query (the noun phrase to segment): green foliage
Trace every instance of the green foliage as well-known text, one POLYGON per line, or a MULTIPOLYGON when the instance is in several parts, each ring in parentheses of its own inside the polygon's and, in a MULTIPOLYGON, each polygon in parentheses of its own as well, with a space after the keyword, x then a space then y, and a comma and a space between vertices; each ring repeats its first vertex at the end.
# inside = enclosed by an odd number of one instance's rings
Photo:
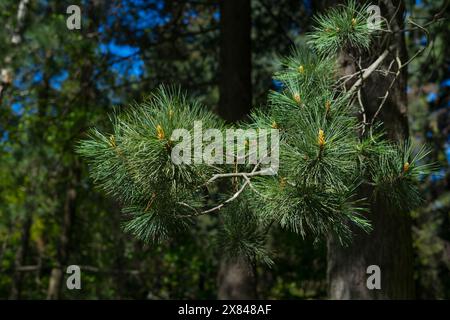
POLYGON ((326 55, 332 55, 337 53, 342 50, 368 50, 373 36, 373 32, 369 27, 367 22, 370 14, 366 11, 369 5, 358 5, 356 1, 352 0, 345 5, 342 5, 329 9, 326 13, 317 15, 314 20, 316 24, 312 32, 309 36, 309 44, 320 53, 326 55))
POLYGON ((174 164, 171 158, 171 151, 176 142, 171 140, 173 130, 180 128, 189 128, 193 140, 194 121, 202 121, 204 126, 221 128, 220 120, 195 102, 190 102, 179 90, 160 87, 147 99, 142 104, 134 106, 123 114, 113 116, 111 120, 114 130, 113 134, 104 134, 95 129, 90 130, 89 139, 81 141, 76 150, 88 159, 91 175, 101 189, 122 202, 125 207, 124 212, 130 217, 124 228, 140 239, 157 241, 167 238, 172 231, 186 230, 193 210, 188 207, 197 207, 200 197, 197 189, 217 169, 203 164, 196 165, 174 164))
POLYGON ((249 202, 253 198, 247 198, 230 204, 221 214, 223 222, 220 228, 216 241, 216 246, 220 251, 222 256, 231 261, 237 257, 246 259, 250 265, 256 262, 261 262, 270 267, 273 263, 266 246, 266 234, 267 226, 264 226, 264 219, 262 222, 259 216, 252 211, 249 202))
POLYGON ((369 223, 359 214, 364 211, 364 207, 359 207, 359 201, 352 200, 353 195, 346 197, 346 195, 335 191, 322 189, 319 185, 303 184, 303 185, 291 183, 284 178, 279 179, 274 178, 256 181, 255 185, 259 192, 265 197, 265 201, 258 202, 254 204, 256 210, 262 218, 278 223, 281 227, 299 234, 305 237, 308 233, 315 237, 322 236, 334 232, 344 240, 348 240, 350 233, 347 223, 351 221, 360 227, 366 230, 370 229, 369 223))
POLYGON ((436 169, 434 165, 425 162, 430 152, 427 148, 422 147, 415 151, 411 141, 407 141, 401 145, 389 145, 386 151, 378 155, 378 157, 369 163, 371 167, 370 171, 372 175, 371 179, 375 185, 375 198, 381 201, 386 201, 391 205, 402 210, 408 211, 417 208, 422 202, 422 198, 418 186, 418 182, 436 169))
MULTIPOLYGON (((291 94, 298 93, 302 99, 309 98, 304 94, 311 93, 312 89, 318 89, 322 90, 330 87, 333 83, 333 76, 335 72, 335 60, 331 57, 320 57, 309 49, 306 44, 302 44, 299 48, 294 48, 291 54, 280 59, 280 63, 283 70, 275 73, 274 78, 282 82, 285 86, 291 90, 291 94)), ((312 96, 312 98, 319 96, 317 94, 312 96)))

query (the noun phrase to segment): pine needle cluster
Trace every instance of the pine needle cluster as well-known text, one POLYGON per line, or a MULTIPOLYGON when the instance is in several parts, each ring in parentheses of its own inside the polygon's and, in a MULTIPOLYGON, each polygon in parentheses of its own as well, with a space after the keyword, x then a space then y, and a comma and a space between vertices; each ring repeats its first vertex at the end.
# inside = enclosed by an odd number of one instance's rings
POLYGON ((339 5, 322 14, 317 15, 314 19, 316 25, 313 29, 313 31, 309 36, 309 44, 320 52, 328 55, 332 55, 344 50, 359 50, 360 52, 368 49, 372 40, 376 35, 367 22, 370 16, 369 4, 362 5, 358 5, 356 1, 352 0, 345 5, 339 5))
POLYGON ((128 218, 124 228, 140 239, 147 241, 158 241, 167 238, 171 233, 188 228, 193 210, 188 208, 201 206, 203 194, 199 187, 218 169, 204 163, 188 165, 183 163, 177 165, 172 161, 171 152, 176 142, 171 140, 173 130, 183 128, 189 131, 192 139, 194 139, 194 121, 202 121, 203 125, 220 129, 223 125, 221 120, 196 102, 190 100, 179 90, 162 86, 141 103, 133 106, 123 114, 111 116, 113 132, 109 134, 104 134, 95 129, 90 130, 88 138, 80 142, 77 148, 78 152, 88 160, 91 175, 97 185, 106 193, 124 205, 124 212, 128 218))

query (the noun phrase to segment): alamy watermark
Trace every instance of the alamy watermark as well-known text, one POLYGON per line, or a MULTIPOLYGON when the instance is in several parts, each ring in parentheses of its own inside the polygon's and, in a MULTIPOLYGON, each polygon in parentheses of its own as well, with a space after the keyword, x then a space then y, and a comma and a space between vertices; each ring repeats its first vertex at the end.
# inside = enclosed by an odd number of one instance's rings
POLYGON ((71 275, 67 278, 66 283, 66 285, 67 289, 72 290, 77 289, 75 290, 80 290, 81 288, 81 270, 79 266, 77 265, 69 265, 66 270, 66 273, 71 275))
POLYGON ((172 162, 177 165, 185 164, 188 165, 205 163, 211 165, 232 164, 237 164, 260 165, 266 169, 261 174, 274 175, 278 172, 279 164, 279 149, 280 137, 278 129, 228 129, 223 132, 218 129, 209 129, 203 130, 203 126, 201 121, 194 121, 193 137, 188 129, 175 129, 169 139, 173 142, 179 142, 172 148, 171 155, 172 162))
POLYGON ((375 290, 373 289, 380 290, 381 288, 381 270, 379 266, 377 265, 369 265, 366 270, 366 274, 370 275, 367 279, 366 283, 366 287, 370 290, 375 290))
POLYGON ((79 6, 77 5, 71 5, 67 7, 66 12, 66 13, 71 15, 66 19, 66 25, 69 30, 80 30, 81 28, 81 10, 79 6))
POLYGON ((375 5, 370 5, 367 9, 367 13, 371 16, 367 19, 367 23, 369 30, 375 31, 381 29, 382 21, 381 10, 379 6, 375 5))

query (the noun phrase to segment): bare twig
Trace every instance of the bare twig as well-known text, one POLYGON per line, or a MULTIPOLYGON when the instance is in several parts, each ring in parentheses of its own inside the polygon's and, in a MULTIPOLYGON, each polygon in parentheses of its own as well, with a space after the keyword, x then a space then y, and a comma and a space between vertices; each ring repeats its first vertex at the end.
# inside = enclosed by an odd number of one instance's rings
POLYGON ((386 102, 392 88, 400 74, 402 69, 409 65, 409 64, 425 51, 429 44, 430 36, 428 30, 421 26, 415 22, 409 17, 409 22, 424 32, 426 36, 427 40, 427 45, 421 48, 406 62, 402 63, 398 54, 395 59, 390 64, 386 74, 390 73, 393 63, 396 62, 398 67, 398 69, 393 78, 385 94, 382 98, 382 100, 370 123, 372 127, 375 120, 381 111, 386 102))
POLYGON ((372 127, 375 120, 381 111, 381 110, 385 103, 389 95, 389 93, 392 88, 394 84, 401 72, 401 70, 403 66, 399 57, 397 55, 396 60, 396 61, 398 65, 398 69, 385 94, 382 98, 382 101, 379 106, 377 110, 371 120, 371 125, 372 127))
POLYGON ((218 174, 214 175, 211 179, 210 178, 206 184, 209 184, 216 180, 221 178, 238 177, 251 177, 256 176, 265 175, 270 172, 270 169, 264 169, 259 171, 245 172, 236 172, 230 173, 218 174))
POLYGON ((362 130, 361 135, 364 135, 365 131, 365 129, 367 122, 367 118, 364 105, 362 101, 361 93, 361 89, 360 91, 359 89, 357 95, 359 104, 361 108, 361 112, 363 120, 362 123, 362 130))
POLYGON ((247 173, 237 172, 233 173, 217 174, 212 177, 207 183, 207 184, 221 178, 232 177, 241 177, 245 180, 241 187, 229 198, 215 207, 206 210, 200 211, 188 204, 184 202, 179 202, 177 203, 188 208, 195 212, 194 214, 188 215, 182 215, 178 217, 183 218, 187 218, 194 217, 207 214, 218 211, 224 207, 227 204, 233 201, 244 191, 247 186, 250 186, 256 193, 260 194, 251 184, 250 177, 267 174, 271 169, 264 169, 256 172, 261 162, 260 160, 255 166, 251 172, 247 173))
POLYGON ((203 211, 199 211, 193 207, 183 202, 179 202, 178 204, 182 205, 189 208, 195 212, 194 214, 190 215, 183 215, 178 217, 183 218, 187 218, 194 217, 211 213, 217 211, 218 211, 227 204, 233 201, 243 192, 245 188, 249 183, 247 179, 238 191, 231 197, 225 201, 214 207, 203 211))
MULTIPOLYGON (((362 117, 363 117, 362 126, 362 130, 361 135, 364 135, 367 122, 366 120, 367 118, 365 109, 364 105, 362 101, 361 90, 361 88, 359 88, 357 92, 357 97, 359 105, 360 105, 362 117)), ((358 74, 359 74, 361 81, 361 85, 363 82, 362 76, 364 71, 363 70, 361 66, 361 58, 360 58, 357 64, 358 70, 358 74)))
POLYGON ((365 80, 370 77, 370 76, 386 58, 391 50, 393 50, 394 46, 389 47, 391 48, 385 50, 378 58, 375 62, 372 63, 369 67, 365 69, 364 73, 361 76, 350 89, 350 90, 347 92, 351 94, 356 92, 361 86, 364 80, 365 80))
POLYGON ((427 29, 426 29, 415 22, 410 18, 409 17, 409 22, 424 32, 427 40, 427 44, 423 47, 418 50, 402 67, 406 66, 414 60, 420 55, 427 49, 430 42, 430 35, 427 29))

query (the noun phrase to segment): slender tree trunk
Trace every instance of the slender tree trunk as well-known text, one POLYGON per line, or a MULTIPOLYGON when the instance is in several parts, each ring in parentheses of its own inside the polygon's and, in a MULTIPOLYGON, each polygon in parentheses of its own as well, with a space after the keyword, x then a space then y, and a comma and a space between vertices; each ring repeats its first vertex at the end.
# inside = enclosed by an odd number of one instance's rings
MULTIPOLYGON (((413 265, 412 250, 411 225, 409 212, 401 212, 380 202, 372 201, 370 207, 371 211, 368 217, 372 222, 373 230, 369 235, 354 229, 354 237, 349 247, 342 247, 338 241, 331 236, 328 241, 328 271, 329 295, 331 299, 409 299, 414 297, 413 265), (368 290, 366 283, 369 276, 366 268, 371 265, 376 265, 380 267, 381 273, 381 289, 368 290)), ((389 140, 398 141, 407 138, 408 133, 406 89, 407 74, 404 69, 391 89, 388 99, 379 116, 379 120, 383 121, 389 140)), ((368 119, 372 118, 376 112, 381 101, 380 97, 384 96, 393 78, 378 74, 367 81, 362 92, 363 101, 368 119)), ((406 50, 403 32, 396 32, 385 43, 381 42, 376 44, 374 49, 377 53, 393 44, 394 48, 381 67, 387 70, 390 64, 398 56, 402 62, 406 62, 406 50)), ((381 0, 382 14, 388 21, 392 20, 391 28, 395 31, 403 29, 404 3, 398 0, 381 0)), ((340 58, 342 73, 348 73, 356 70, 351 67, 349 56, 343 52, 340 58)), ((369 188, 363 188, 360 193, 370 198, 373 194, 369 188)), ((378 57, 374 56, 372 60, 364 62, 368 64, 378 57)))
POLYGON ((19 269, 23 266, 29 250, 30 231, 32 223, 32 214, 27 210, 26 216, 22 226, 22 233, 20 246, 16 253, 14 264, 14 273, 12 279, 12 285, 9 297, 9 299, 13 300, 20 299, 21 297, 22 280, 23 274, 19 269))
MULTIPOLYGON (((62 229, 60 234, 58 252, 57 265, 52 269, 49 282, 49 286, 47 292, 47 299, 59 299, 62 287, 64 272, 63 268, 66 268, 69 258, 71 237, 74 221, 76 214, 77 190, 80 180, 80 166, 77 160, 72 162, 72 167, 67 169, 72 179, 67 186, 63 214, 62 229)), ((92 61, 84 60, 80 70, 81 73, 79 81, 79 87, 83 89, 83 93, 78 100, 80 105, 85 107, 80 111, 86 113, 91 101, 95 101, 95 86, 89 85, 93 70, 92 61)), ((95 0, 85 6, 85 12, 91 22, 87 28, 82 28, 83 35, 93 32, 98 20, 98 13, 104 1, 95 0)))
MULTIPOLYGON (((220 75, 219 86, 220 92, 219 113, 226 121, 235 121, 243 119, 250 111, 252 100, 251 65, 251 38, 250 34, 251 24, 250 0, 227 0, 220 2, 221 21, 220 26, 221 33, 220 54, 220 75)), ((222 260, 218 277, 218 299, 256 299, 256 286, 255 269, 243 259, 238 257, 235 261, 222 260)))
POLYGON ((53 268, 51 272, 47 294, 47 299, 59 299, 62 286, 63 274, 63 269, 67 264, 69 256, 70 250, 69 246, 71 233, 76 210, 76 199, 77 195, 76 188, 76 183, 72 182, 72 185, 67 189, 63 212, 62 230, 61 230, 58 249, 58 258, 57 265, 53 268))
MULTIPOLYGON (((15 27, 13 29, 11 37, 11 44, 13 47, 19 45, 22 41, 22 34, 25 28, 25 20, 28 10, 29 0, 21 0, 18 4, 18 8, 16 18, 17 18, 15 27)), ((9 53, 4 57, 3 62, 4 66, 0 66, 0 103, 1 103, 5 91, 8 86, 12 83, 13 79, 12 71, 9 66, 13 60, 13 54, 9 53)), ((6 27, 11 27, 10 25, 6 27)))
POLYGON ((252 101, 251 62, 251 40, 250 36, 251 24, 250 0, 227 0, 220 2, 221 19, 220 24, 220 70, 219 87, 220 91, 219 114, 225 119, 229 121, 235 121, 240 120, 247 115, 251 107, 252 101))
POLYGON ((256 274, 254 266, 249 265, 249 263, 242 259, 238 258, 235 260, 222 260, 221 262, 219 274, 219 286, 218 295, 219 299, 255 299, 257 295, 256 290, 256 274))
MULTIPOLYGON (((8 230, 3 242, 1 246, 0 253, 0 261, 3 261, 3 257, 6 251, 9 244, 9 241, 11 236, 12 230, 11 231, 12 227, 10 226, 8 226, 8 230)), ((2 266, 0 266, 0 272, 2 272, 2 266)))
POLYGON ((20 246, 16 252, 14 264, 14 271, 12 279, 12 284, 9 299, 14 300, 21 298, 21 292, 23 277, 23 273, 20 269, 26 262, 30 247, 30 234, 33 221, 33 215, 35 211, 36 205, 33 198, 36 189, 35 182, 39 174, 39 169, 37 165, 32 162, 29 171, 30 184, 27 188, 29 194, 29 198, 27 198, 25 208, 25 217, 23 218, 21 236, 20 246))
POLYGON ((114 230, 115 238, 115 253, 114 266, 117 271, 114 275, 116 286, 117 294, 116 292, 117 299, 122 299, 126 297, 127 290, 126 289, 127 275, 125 271, 126 258, 125 255, 125 242, 124 235, 121 229, 121 214, 120 205, 117 203, 113 203, 114 207, 110 209, 114 217, 114 224, 115 232, 114 230))

